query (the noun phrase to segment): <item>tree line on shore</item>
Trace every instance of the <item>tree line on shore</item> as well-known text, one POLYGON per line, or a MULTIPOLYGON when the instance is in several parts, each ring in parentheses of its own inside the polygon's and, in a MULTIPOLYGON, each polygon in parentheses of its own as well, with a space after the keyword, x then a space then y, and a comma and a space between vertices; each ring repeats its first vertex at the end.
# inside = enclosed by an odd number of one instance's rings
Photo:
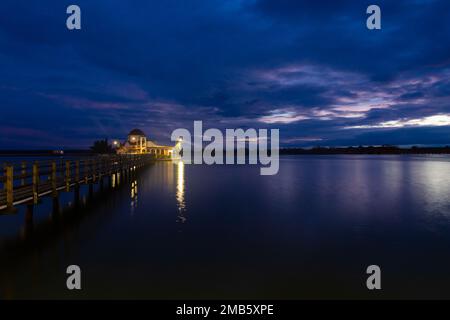
MULTIPOLYGON (((279 151, 280 155, 314 155, 347 154, 450 154, 450 146, 429 147, 423 146, 401 147, 390 145, 383 145, 381 146, 367 146, 331 147, 323 147, 319 146, 311 148, 302 148, 298 147, 282 148, 279 151)), ((110 154, 115 153, 114 148, 109 143, 107 139, 95 141, 89 149, 80 149, 64 150, 64 154, 110 154)), ((0 150, 0 155, 60 155, 60 153, 55 153, 55 150, 0 150)))

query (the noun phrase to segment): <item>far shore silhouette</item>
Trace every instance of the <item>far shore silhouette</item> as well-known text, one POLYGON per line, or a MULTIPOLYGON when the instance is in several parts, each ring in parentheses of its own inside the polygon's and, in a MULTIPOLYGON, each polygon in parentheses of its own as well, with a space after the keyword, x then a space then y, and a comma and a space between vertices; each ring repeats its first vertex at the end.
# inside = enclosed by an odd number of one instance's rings
MULTIPOLYGON (((450 146, 441 146, 427 147, 421 146, 401 147, 390 145, 384 145, 380 146, 365 146, 333 147, 323 147, 319 146, 310 148, 292 147, 286 147, 280 148, 280 155, 310 155, 355 154, 376 154, 383 155, 394 154, 398 155, 403 154, 450 154, 450 146)), ((90 156, 98 154, 103 154, 91 149, 59 149, 57 150, 43 149, 41 150, 0 150, 0 156, 54 156, 69 155, 90 156)))

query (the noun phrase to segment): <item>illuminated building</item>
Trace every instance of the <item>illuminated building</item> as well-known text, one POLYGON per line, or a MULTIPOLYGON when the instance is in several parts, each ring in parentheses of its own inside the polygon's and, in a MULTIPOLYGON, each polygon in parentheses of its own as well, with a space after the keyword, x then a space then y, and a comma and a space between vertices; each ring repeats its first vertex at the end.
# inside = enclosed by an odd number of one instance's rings
POLYGON ((134 129, 130 131, 130 132, 125 143, 119 143, 118 141, 114 141, 113 146, 115 147, 118 154, 152 154, 159 158, 171 158, 173 151, 174 147, 170 146, 159 145, 152 141, 148 139, 144 132, 139 129, 134 129))

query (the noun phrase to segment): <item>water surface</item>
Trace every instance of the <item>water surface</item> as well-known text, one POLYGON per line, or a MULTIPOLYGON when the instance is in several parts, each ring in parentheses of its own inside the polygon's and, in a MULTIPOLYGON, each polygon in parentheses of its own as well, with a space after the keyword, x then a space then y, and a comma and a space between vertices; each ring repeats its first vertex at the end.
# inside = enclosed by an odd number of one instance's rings
POLYGON ((184 165, 178 162, 160 162, 145 168, 134 178, 123 180, 114 190, 98 191, 90 201, 84 189, 81 204, 75 209, 70 192, 60 196, 61 210, 53 213, 50 198, 35 208, 32 221, 26 218, 25 206, 17 214, 0 216, 0 293, 2 298, 222 298, 450 298, 450 158, 445 156, 309 156, 281 156, 279 173, 274 176, 260 176, 258 166, 231 166, 184 165), (70 292, 65 287, 65 267, 75 263, 82 268, 82 292, 70 292), (382 271, 382 291, 370 292, 365 287, 367 265, 378 264, 382 271))

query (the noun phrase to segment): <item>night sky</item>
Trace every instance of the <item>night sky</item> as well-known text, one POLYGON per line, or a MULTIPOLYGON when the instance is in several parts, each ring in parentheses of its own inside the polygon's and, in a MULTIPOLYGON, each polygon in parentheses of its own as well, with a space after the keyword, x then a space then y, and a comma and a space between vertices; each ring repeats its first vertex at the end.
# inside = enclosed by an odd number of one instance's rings
POLYGON ((172 130, 180 127, 191 128, 194 120, 204 120, 204 127, 231 128, 279 128, 282 146, 394 145, 450 145, 450 0, 334 1, 241 0, 137 1, 125 0, 47 1, 2 0, 0 4, 0 148, 71 148, 88 147, 93 140, 102 138, 123 139, 132 128, 141 128, 150 138, 168 144, 172 130), (70 31, 66 28, 66 7, 71 4, 80 5, 82 13, 82 30, 70 31), (378 4, 382 11, 382 30, 368 30, 366 9, 369 4, 378 4))

